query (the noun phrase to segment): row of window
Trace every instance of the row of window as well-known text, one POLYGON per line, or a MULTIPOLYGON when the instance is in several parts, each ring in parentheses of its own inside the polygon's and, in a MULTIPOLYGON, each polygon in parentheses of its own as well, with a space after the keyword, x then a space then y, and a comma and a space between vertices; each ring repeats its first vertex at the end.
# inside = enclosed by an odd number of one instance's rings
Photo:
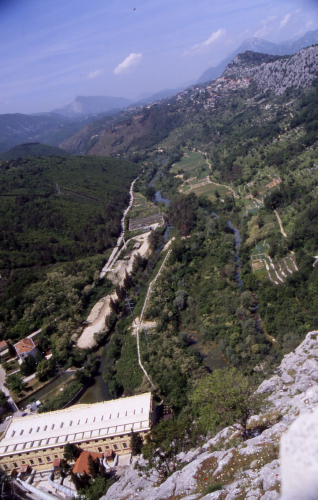
MULTIPOLYGON (((45 463, 43 459, 39 457, 35 459, 28 459, 28 464, 32 466, 33 465, 41 465, 45 463)), ((50 456, 46 456, 45 458, 47 463, 51 463, 52 461, 51 457, 50 456)), ((124 449, 125 449, 129 448, 126 442, 122 443, 121 443, 124 449)), ((119 449, 118 445, 114 443, 113 448, 115 451, 119 449)), ((5 470, 9 470, 9 468, 6 464, 2 464, 5 470)), ((17 463, 13 461, 13 465, 16 469, 17 468, 19 467, 17 463)), ((102 453, 103 452, 102 447, 98 447, 98 452, 102 453)), ((23 466, 24 465, 26 464, 26 460, 22 460, 21 462, 23 466)), ((110 449, 110 447, 106 445, 104 450, 106 450, 110 449)), ((54 458, 58 458, 58 455, 54 455, 54 458)), ((21 456, 21 454, 18 455, 21 456)), ((47 450, 42 450, 45 451, 47 450)))
MULTIPOLYGON (((28 464, 31 465, 41 465, 45 463, 43 459, 40 457, 36 459, 33 459, 29 459, 28 464), (37 462, 35 462, 35 460, 39 461, 37 462)), ((48 463, 52 462, 52 460, 50 456, 48 456, 44 458, 46 458, 46 462, 48 463)), ((3 464, 3 466, 5 470, 9 470, 9 467, 6 465, 8 464, 3 464)), ((13 462, 13 466, 16 468, 20 467, 19 466, 16 462, 13 462)), ((27 461, 23 460, 21 461, 22 465, 25 465, 27 463, 25 462, 27 461)), ((54 458, 58 458, 58 455, 54 455, 54 458)))

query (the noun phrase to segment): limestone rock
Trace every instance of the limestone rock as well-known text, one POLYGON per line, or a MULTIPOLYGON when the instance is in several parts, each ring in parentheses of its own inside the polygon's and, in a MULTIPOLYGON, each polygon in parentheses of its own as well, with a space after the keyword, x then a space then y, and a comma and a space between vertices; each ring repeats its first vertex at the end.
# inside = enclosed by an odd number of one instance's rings
POLYGON ((296 488, 296 484, 303 486, 310 483, 311 473, 316 475, 314 486, 314 496, 305 499, 312 500, 317 498, 318 480, 318 332, 310 332, 294 352, 285 356, 275 375, 260 385, 257 392, 266 395, 270 407, 266 413, 250 418, 249 423, 253 429, 263 422, 269 427, 262 432, 258 431, 249 439, 234 447, 230 446, 234 438, 238 438, 240 433, 236 427, 227 427, 199 448, 179 455, 184 467, 173 474, 163 484, 156 484, 158 478, 155 473, 148 479, 140 476, 132 464, 121 479, 112 486, 101 500, 170 500, 176 498, 184 500, 233 500, 239 497, 249 500, 278 500, 282 475, 283 478, 283 500, 297 500, 304 498, 296 488), (204 490, 198 481, 202 469, 209 479, 207 485, 219 483, 223 484, 223 489, 203 496, 204 490), (282 467, 279 457, 279 442, 283 433, 282 458, 282 467), (306 458, 306 450, 314 445, 313 456, 306 458), (285 486, 286 477, 290 477, 290 487, 285 486), (306 467, 307 473, 303 473, 301 481, 299 475, 306 467), (272 421, 268 417, 269 413, 276 417, 272 421), (287 465, 284 461, 286 453, 289 458, 287 465), (301 462, 305 463, 305 468, 299 467, 301 462), (291 442, 288 437, 291 433, 291 442))
POLYGON ((318 489, 318 408, 312 414, 304 413, 292 424, 287 432, 282 436, 281 445, 282 469, 283 484, 282 491, 282 500, 296 500, 300 499, 309 500, 317 499, 318 489))

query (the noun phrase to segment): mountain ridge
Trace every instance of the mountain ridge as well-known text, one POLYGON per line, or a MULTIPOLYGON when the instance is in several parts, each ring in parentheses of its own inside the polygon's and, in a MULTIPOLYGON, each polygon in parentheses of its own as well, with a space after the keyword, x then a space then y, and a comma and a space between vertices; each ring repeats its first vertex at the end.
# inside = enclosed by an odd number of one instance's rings
POLYGON ((119 110, 123 108, 127 107, 133 104, 133 101, 129 99, 121 97, 99 96, 77 96, 73 102, 69 104, 56 109, 51 112, 55 113, 71 118, 86 114, 97 114, 113 110, 119 110))
POLYGON ((232 88, 249 87, 252 82, 259 86, 259 91, 271 90, 279 94, 284 92, 288 87, 303 88, 310 86, 317 75, 318 65, 318 46, 303 49, 294 56, 278 56, 268 55, 247 51, 243 55, 235 57, 224 73, 224 78, 205 85, 192 86, 180 93, 161 102, 133 111, 129 118, 122 111, 122 119, 117 122, 116 127, 111 128, 103 119, 90 124, 62 142, 59 146, 73 153, 84 153, 106 155, 128 154, 135 149, 145 144, 146 137, 151 138, 151 144, 158 143, 172 131, 177 129, 182 121, 181 113, 194 113, 196 108, 202 105, 212 113, 217 104, 232 88), (237 79, 237 83, 231 83, 231 76, 237 79), (222 91, 218 90, 218 86, 226 85, 222 91), (204 98, 205 94, 210 93, 210 97, 204 98), (212 86, 216 86, 215 91, 212 92, 212 86))
POLYGON ((220 62, 217 66, 208 68, 198 79, 196 83, 203 83, 221 76, 226 67, 237 54, 247 51, 255 51, 261 53, 266 53, 270 55, 291 55, 310 45, 318 43, 318 30, 314 31, 308 31, 299 39, 295 41, 288 41, 278 44, 254 37, 244 40, 241 45, 228 56, 220 62))

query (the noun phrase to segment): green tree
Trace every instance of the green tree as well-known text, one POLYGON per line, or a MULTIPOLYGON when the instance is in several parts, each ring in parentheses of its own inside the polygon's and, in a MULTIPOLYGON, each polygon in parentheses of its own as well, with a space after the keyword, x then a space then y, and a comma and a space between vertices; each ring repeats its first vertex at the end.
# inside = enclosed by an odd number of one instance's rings
POLYGON ((5 385, 9 388, 10 391, 16 393, 14 394, 18 394, 27 386, 17 374, 14 374, 9 377, 8 377, 7 381, 5 385))
POLYGON ((1 365, 4 370, 7 371, 8 367, 8 365, 6 361, 4 356, 2 356, 1 359, 1 365))
POLYGON ((82 486, 81 482, 78 476, 72 472, 71 473, 71 480, 73 483, 75 487, 76 491, 80 491, 79 490, 82 486))
POLYGON ((132 432, 130 435, 130 447, 132 451, 132 455, 137 455, 141 453, 141 451, 143 444, 143 440, 139 433, 135 432, 132 432))
POLYGON ((35 358, 31 355, 27 356, 26 356, 20 367, 20 371, 23 376, 27 376, 30 375, 35 372, 36 368, 36 363, 35 358))
POLYGON ((55 361, 53 357, 49 359, 44 358, 43 360, 38 363, 36 373, 37 373, 37 377, 38 379, 43 381, 48 379, 54 375, 56 370, 56 365, 55 361))
POLYGON ((3 391, 1 389, 0 391, 0 407, 2 407, 6 405, 7 403, 7 397, 3 391))
POLYGON ((65 460, 69 461, 73 461, 77 459, 81 453, 81 448, 76 445, 72 443, 66 443, 66 444, 64 447, 64 456, 65 460))
POLYGON ((110 486, 114 483, 114 480, 115 479, 101 476, 98 476, 94 479, 89 479, 88 484, 85 488, 80 489, 79 493, 81 494, 80 498, 87 500, 98 500, 105 495, 110 486))
POLYGON ((12 343, 10 342, 12 341, 7 341, 8 352, 9 352, 10 357, 16 357, 17 355, 16 351, 12 343))
POLYGON ((94 460, 91 454, 89 454, 88 459, 88 463, 89 475, 93 478, 95 479, 98 475, 99 471, 99 463, 98 458, 94 460))
POLYGON ((145 191, 145 195, 147 199, 147 200, 152 201, 155 199, 156 191, 154 187, 152 186, 148 186, 145 191))
POLYGON ((237 423, 241 424, 243 440, 247 437, 246 428, 246 424, 249 417, 257 408, 257 400, 253 395, 253 390, 249 383, 248 379, 234 368, 229 369, 218 369, 200 381, 198 386, 192 394, 190 398, 195 411, 200 415, 201 423, 206 430, 211 430, 215 432, 218 428, 223 427, 237 423))
POLYGON ((148 461, 147 465, 141 466, 137 461, 135 468, 136 468, 148 475, 151 469, 155 469, 162 480, 166 479, 169 475, 175 471, 180 463, 178 456, 180 452, 185 450, 190 442, 189 429, 189 425, 187 421, 163 420, 146 435, 145 440, 146 442, 142 450, 143 457, 148 461))

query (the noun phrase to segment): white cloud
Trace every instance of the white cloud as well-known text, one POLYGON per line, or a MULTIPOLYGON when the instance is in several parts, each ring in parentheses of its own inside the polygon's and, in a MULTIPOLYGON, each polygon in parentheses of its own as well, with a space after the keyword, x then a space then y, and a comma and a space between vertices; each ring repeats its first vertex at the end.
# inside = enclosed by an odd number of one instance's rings
POLYGON ((289 13, 287 14, 286 14, 280 23, 279 28, 282 28, 288 23, 291 16, 291 14, 289 13))
POLYGON ((253 34, 255 35, 253 36, 262 38, 266 36, 273 30, 274 26, 274 22, 277 18, 277 16, 270 16, 263 20, 261 20, 261 23, 262 27, 253 34))
POLYGON ((99 69, 88 73, 87 77, 87 81, 88 80, 94 79, 100 76, 104 73, 104 70, 103 69, 99 69))
POLYGON ((131 53, 128 57, 114 69, 114 74, 118 75, 129 72, 129 70, 141 63, 142 57, 143 57, 141 53, 137 54, 138 53, 131 53))
POLYGON ((218 40, 223 36, 226 34, 226 30, 222 28, 220 28, 220 29, 212 33, 210 37, 202 43, 194 45, 190 50, 191 51, 187 51, 182 55, 189 55, 195 53, 201 52, 205 52, 212 44, 218 40))

